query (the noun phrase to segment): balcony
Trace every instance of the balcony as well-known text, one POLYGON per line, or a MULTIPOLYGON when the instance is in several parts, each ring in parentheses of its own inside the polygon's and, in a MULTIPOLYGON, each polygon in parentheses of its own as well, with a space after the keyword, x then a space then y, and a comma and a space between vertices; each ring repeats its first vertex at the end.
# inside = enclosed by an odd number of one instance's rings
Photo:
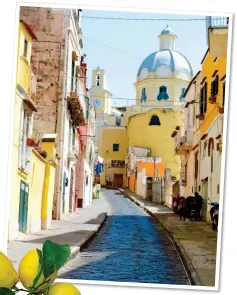
POLYGON ((184 136, 181 136, 180 130, 176 129, 176 130, 172 135, 173 138, 174 136, 174 150, 176 155, 183 155, 192 149, 192 142, 190 134, 186 131, 184 136))
POLYGON ((68 157, 69 162, 75 162, 78 158, 78 150, 76 146, 77 145, 73 145, 69 150, 68 157))
POLYGON ((77 126, 84 125, 86 121, 85 118, 85 102, 84 96, 80 96, 75 92, 70 92, 69 96, 67 97, 68 105, 71 115, 73 121, 76 127, 77 126))
POLYGON ((221 56, 226 56, 227 52, 228 32, 228 18, 226 17, 216 17, 210 16, 206 18, 206 22, 207 42, 210 52, 210 55, 218 57, 221 56))

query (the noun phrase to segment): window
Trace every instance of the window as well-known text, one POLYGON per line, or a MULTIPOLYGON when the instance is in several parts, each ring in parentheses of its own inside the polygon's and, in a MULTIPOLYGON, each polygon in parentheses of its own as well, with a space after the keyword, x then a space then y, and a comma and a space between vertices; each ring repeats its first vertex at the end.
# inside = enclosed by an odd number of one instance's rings
POLYGON ((121 117, 120 116, 116 116, 116 125, 119 126, 121 125, 121 117))
POLYGON ((22 116, 21 123, 20 143, 19 146, 19 167, 24 170, 28 173, 30 172, 30 163, 32 148, 27 145, 27 138, 31 137, 30 136, 31 129, 32 113, 31 113, 23 106, 22 116))
POLYGON ((225 101, 225 87, 226 81, 224 81, 223 84, 223 89, 222 102, 222 107, 224 107, 225 101))
POLYGON ((165 86, 161 86, 159 89, 159 93, 157 97, 157 100, 161 101, 162 100, 168 100, 169 98, 168 94, 167 93, 167 87, 165 86))
POLYGON ((206 140, 203 145, 203 157, 204 159, 207 155, 208 147, 208 140, 206 140))
POLYGON ((75 88, 75 62, 72 58, 72 62, 71 75, 71 91, 73 92, 75 88))
POLYGON ((75 146, 75 140, 76 136, 75 132, 75 128, 73 126, 72 131, 72 145, 75 146))
POLYGON ((195 179, 199 178, 198 177, 198 153, 196 153, 195 156, 195 179))
POLYGON ((207 84, 205 81, 205 83, 202 89, 201 88, 200 99, 200 114, 204 114, 206 112, 207 108, 207 84))
POLYGON ((213 173, 214 164, 214 160, 213 157, 214 151, 213 144, 212 144, 210 153, 211 159, 211 173, 213 173))
POLYGON ((193 126, 195 126, 195 102, 193 105, 193 126))
POLYGON ((90 105, 89 101, 89 97, 87 96, 85 96, 86 111, 86 120, 90 119, 89 118, 89 105, 90 105))
POLYGON ((96 75, 96 86, 100 86, 100 74, 99 71, 96 75))
POLYGON ((24 41, 23 54, 23 55, 26 59, 27 58, 28 50, 28 41, 25 37, 24 41))
POLYGON ((218 93, 218 87, 219 79, 218 75, 216 75, 214 80, 211 84, 211 97, 215 97, 218 93))
POLYGON ((149 124, 150 126, 155 125, 160 126, 161 124, 158 116, 154 115, 151 117, 151 119, 149 124))
POLYGON ((114 152, 119 151, 119 144, 113 144, 113 151, 116 151, 114 152))
POLYGON ((186 90, 186 88, 182 88, 181 91, 181 96, 179 97, 180 101, 183 101, 183 97, 186 90))
POLYGON ((72 124, 69 120, 69 125, 68 129, 69 127, 68 132, 68 148, 70 151, 72 139, 72 124))
POLYGON ((146 93, 146 89, 144 88, 142 89, 141 100, 140 99, 141 103, 144 102, 146 102, 147 98, 146 93))

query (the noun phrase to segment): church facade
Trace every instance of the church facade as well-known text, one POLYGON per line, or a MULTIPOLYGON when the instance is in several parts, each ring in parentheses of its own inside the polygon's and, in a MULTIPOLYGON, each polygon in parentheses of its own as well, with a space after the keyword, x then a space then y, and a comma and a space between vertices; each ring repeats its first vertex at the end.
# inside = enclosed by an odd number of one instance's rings
MULTIPOLYGON (((106 183, 106 179, 110 179, 113 185, 127 186, 133 191, 145 198, 148 198, 147 179, 161 181, 163 193, 163 202, 170 207, 172 202, 173 186, 179 180, 181 163, 180 156, 174 154, 174 143, 170 135, 175 128, 184 124, 184 114, 183 109, 184 105, 183 98, 184 93, 193 77, 193 73, 192 68, 188 60, 180 53, 175 50, 177 35, 168 25, 159 35, 159 50, 152 53, 147 56, 139 67, 134 85, 136 92, 136 104, 122 109, 116 109, 111 107, 111 103, 112 95, 108 96, 106 87, 103 83, 103 79, 96 86, 96 72, 99 72, 99 68, 93 72, 93 85, 90 91, 93 102, 97 109, 98 116, 97 126, 100 126, 97 131, 98 139, 98 152, 105 160, 105 166, 101 184, 106 183), (114 161, 123 167, 121 172, 123 181, 115 181, 118 171, 114 169, 114 161), (115 160, 124 161, 119 164, 115 160), (115 152, 114 149, 119 148, 119 151, 115 152), (98 103, 98 99, 103 100, 98 103)), ((104 76, 104 71, 102 71, 102 76, 104 76)))

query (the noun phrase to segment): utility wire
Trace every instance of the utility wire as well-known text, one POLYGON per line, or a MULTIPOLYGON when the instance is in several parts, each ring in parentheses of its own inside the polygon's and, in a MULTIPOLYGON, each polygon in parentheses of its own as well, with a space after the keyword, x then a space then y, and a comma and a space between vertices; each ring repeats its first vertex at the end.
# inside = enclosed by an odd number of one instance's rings
MULTIPOLYGON (((172 100, 168 100, 166 101, 159 101, 160 105, 165 104, 171 102, 176 102, 180 104, 180 105, 183 104, 190 102, 191 101, 180 101, 172 100)), ((130 101, 128 100, 134 101, 138 100, 136 98, 120 97, 110 97, 111 100, 123 100, 130 101)), ((195 104, 193 103, 200 104, 211 104, 216 105, 219 103, 208 102, 210 101, 202 102, 200 101, 196 101, 189 104, 195 104)), ((157 104, 156 106, 152 106, 140 105, 138 106, 145 107, 157 107, 157 104)), ((148 101, 158 102, 158 100, 155 100, 147 99, 146 102, 148 101)), ((104 98, 104 96, 102 96, 96 95, 95 98, 104 98)), ((76 95, 78 96, 82 95, 83 97, 84 93, 80 93, 76 95)), ((124 107, 126 107, 125 105, 124 107)))
MULTIPOLYGON (((183 19, 175 18, 131 18, 113 17, 108 17, 90 16, 83 16, 83 15, 80 17, 90 19, 107 20, 113 20, 130 21, 175 21, 180 22, 187 21, 206 21, 206 18, 187 18, 183 19)), ((227 17, 216 17, 215 20, 222 20, 227 17)))
POLYGON ((83 35, 83 39, 84 38, 88 40, 96 43, 107 48, 117 51, 123 54, 125 54, 138 59, 140 60, 144 60, 145 59, 131 54, 125 51, 109 46, 100 42, 96 40, 91 39, 83 35))

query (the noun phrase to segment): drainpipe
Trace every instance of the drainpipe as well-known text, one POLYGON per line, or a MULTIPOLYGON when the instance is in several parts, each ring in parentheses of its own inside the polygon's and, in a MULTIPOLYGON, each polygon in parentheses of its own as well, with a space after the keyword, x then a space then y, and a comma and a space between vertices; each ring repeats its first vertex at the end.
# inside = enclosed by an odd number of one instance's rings
POLYGON ((61 201, 62 189, 63 176, 64 150, 64 146, 65 114, 65 103, 67 92, 67 65, 68 51, 69 37, 70 29, 68 29, 66 34, 65 47, 64 57, 63 84, 63 92, 61 100, 59 104, 58 120, 58 124, 60 121, 59 138, 59 142, 58 140, 59 148, 59 152, 62 156, 61 163, 59 166, 59 169, 57 177, 56 194, 56 220, 60 220, 61 210, 61 201))

